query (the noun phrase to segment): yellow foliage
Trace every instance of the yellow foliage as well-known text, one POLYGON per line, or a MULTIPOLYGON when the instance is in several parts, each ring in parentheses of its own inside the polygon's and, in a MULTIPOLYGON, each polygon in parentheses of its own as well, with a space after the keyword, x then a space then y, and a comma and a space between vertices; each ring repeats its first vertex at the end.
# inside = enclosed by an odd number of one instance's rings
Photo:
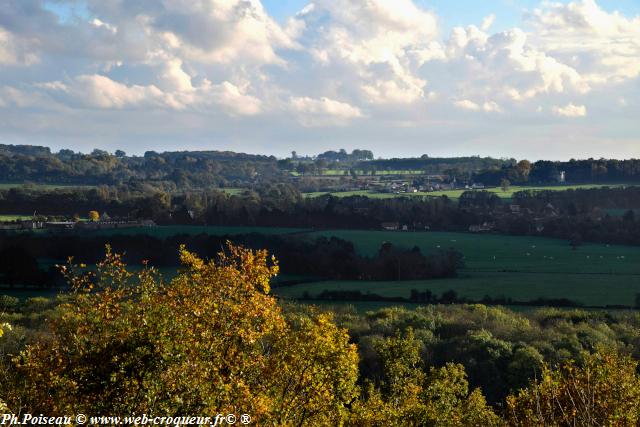
POLYGON ((629 356, 622 356, 612 352, 606 351, 584 356, 584 363, 579 368, 572 360, 555 371, 545 365, 540 379, 531 383, 529 387, 507 398, 507 415, 510 425, 521 426, 621 426, 636 426, 640 424, 640 378, 637 374, 638 363, 629 356))
POLYGON ((366 399, 357 401, 348 424, 354 426, 440 426, 444 427, 457 426, 471 426, 486 427, 502 425, 502 421, 487 404, 479 389, 469 393, 467 378, 462 365, 452 363, 440 368, 431 368, 426 376, 422 369, 418 343, 410 328, 404 335, 398 334, 394 337, 383 340, 376 345, 380 357, 384 376, 380 389, 371 384, 367 387, 366 399))
POLYGON ((286 425, 339 425, 346 412, 346 405, 357 396, 357 353, 345 330, 339 329, 328 315, 287 318, 269 292, 269 281, 278 271, 277 264, 268 261, 267 251, 251 251, 231 244, 216 260, 206 261, 182 248, 179 255, 184 267, 172 281, 166 282, 150 267, 136 274, 127 271, 120 256, 108 249, 105 261, 99 264, 95 273, 77 274, 71 266, 63 270, 75 291, 74 301, 59 307, 59 316, 51 324, 50 338, 28 348, 14 360, 17 376, 24 378, 24 386, 6 399, 28 402, 26 410, 54 415, 68 413, 109 413, 116 414, 149 413, 168 415, 182 414, 249 413, 256 422, 286 425))

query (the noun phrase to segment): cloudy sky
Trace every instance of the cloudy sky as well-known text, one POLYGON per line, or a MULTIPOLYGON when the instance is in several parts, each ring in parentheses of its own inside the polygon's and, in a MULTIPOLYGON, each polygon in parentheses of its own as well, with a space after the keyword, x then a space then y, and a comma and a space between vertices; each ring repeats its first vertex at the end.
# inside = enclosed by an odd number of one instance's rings
POLYGON ((457 155, 560 159, 595 157, 640 158, 640 0, 580 0, 560 2, 525 0, 261 0, 0 0, 0 143, 38 144, 87 151, 96 148, 141 153, 147 150, 222 149, 284 156, 292 150, 309 154, 339 148, 369 148, 378 156, 457 155))

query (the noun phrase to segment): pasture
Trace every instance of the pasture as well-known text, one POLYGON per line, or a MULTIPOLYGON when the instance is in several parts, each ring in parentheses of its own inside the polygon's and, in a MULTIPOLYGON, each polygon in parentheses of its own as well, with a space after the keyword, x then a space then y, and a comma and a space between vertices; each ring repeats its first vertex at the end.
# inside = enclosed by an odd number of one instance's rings
POLYGON ((249 227, 219 226, 161 226, 157 227, 141 227, 99 230, 91 231, 81 231, 82 234, 107 236, 114 235, 147 235, 158 238, 163 239, 173 236, 185 234, 190 235, 206 234, 216 236, 245 234, 250 233, 258 233, 268 235, 297 233, 306 231, 302 229, 292 228, 249 227))
MULTIPOLYGON (((313 192, 303 194, 307 197, 316 197, 329 194, 339 197, 346 197, 358 195, 373 198, 390 198, 406 196, 407 197, 437 197, 446 196, 451 199, 458 199, 468 189, 458 189, 454 190, 447 190, 428 192, 404 193, 397 194, 393 193, 382 193, 368 190, 337 192, 313 192)), ((547 186, 511 186, 506 192, 501 188, 488 188, 484 190, 493 193, 503 199, 508 199, 512 198, 513 194, 519 191, 531 190, 534 191, 560 191, 582 189, 599 188, 607 186, 616 187, 622 185, 587 184, 582 185, 569 185, 547 186)))
POLYGON ((40 190, 46 190, 69 189, 85 189, 96 188, 96 186, 90 185, 63 184, 56 184, 34 183, 26 183, 0 183, 0 190, 6 190, 14 188, 28 188, 40 190))
POLYGON ((32 215, 9 214, 0 214, 0 222, 6 222, 24 220, 28 220, 32 219, 32 215))
MULTIPOLYGON (((292 228, 189 226, 160 227, 100 230, 85 233, 103 235, 147 235, 162 238, 183 234, 229 235, 251 233, 274 234, 297 234, 311 239, 321 236, 334 236, 353 242, 355 248, 360 254, 372 256, 385 241, 404 248, 419 246, 425 255, 453 247, 465 256, 465 265, 457 277, 449 279, 390 282, 342 281, 309 281, 310 278, 298 277, 302 283, 274 288, 276 295, 289 298, 301 298, 306 292, 313 297, 325 290, 358 290, 364 293, 373 293, 388 297, 408 297, 413 289, 423 292, 427 290, 438 296, 449 290, 455 290, 459 296, 475 301, 487 296, 494 298, 503 297, 518 301, 528 301, 540 298, 555 299, 564 298, 590 306, 622 305, 631 306, 636 303, 636 297, 640 292, 640 247, 594 244, 585 244, 575 250, 564 240, 537 237, 437 232, 402 232, 347 230, 314 231, 292 228)), ((289 281, 297 278, 283 276, 279 281, 289 281)))
POLYGON ((640 291, 640 248, 636 247, 587 244, 576 250, 572 249, 566 241, 546 238, 455 233, 414 233, 341 230, 313 233, 308 235, 332 235, 352 242, 359 253, 372 256, 385 241, 401 247, 419 246, 424 254, 452 247, 460 251, 465 255, 465 267, 455 279, 390 282, 346 282, 333 281, 305 283, 276 289, 277 294, 284 297, 299 298, 306 292, 313 297, 325 290, 358 290, 388 297, 408 297, 412 288, 421 291, 429 290, 437 296, 452 288, 460 296, 479 301, 486 295, 493 298, 504 297, 519 301, 528 301, 540 298, 558 299, 565 298, 587 305, 597 306, 614 305, 634 305, 636 296, 640 291))

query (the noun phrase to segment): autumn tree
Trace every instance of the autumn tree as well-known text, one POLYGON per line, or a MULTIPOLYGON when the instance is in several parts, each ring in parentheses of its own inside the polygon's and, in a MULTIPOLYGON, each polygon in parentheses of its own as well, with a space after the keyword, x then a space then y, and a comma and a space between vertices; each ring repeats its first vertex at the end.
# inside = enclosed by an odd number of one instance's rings
POLYGON ((277 264, 268 258, 266 251, 252 251, 231 244, 214 260, 206 261, 182 248, 180 254, 183 268, 172 281, 164 281, 152 267, 136 273, 127 270, 120 256, 107 248, 106 260, 98 264, 95 272, 78 272, 78 266, 68 266, 63 270, 75 292, 72 302, 59 306, 50 326, 50 333, 37 343, 29 346, 13 360, 14 368, 0 380, 0 395, 10 407, 20 403, 25 411, 53 415, 69 413, 109 413, 116 414, 149 413, 169 415, 227 413, 248 413, 259 424, 300 425, 339 425, 346 414, 348 405, 357 395, 357 353, 345 330, 337 328, 329 314, 285 315, 270 292, 270 279, 279 272, 277 264))
POLYGON ((383 375, 378 385, 368 384, 364 398, 357 402, 348 424, 358 426, 501 426, 501 420, 486 403, 485 399, 479 388, 470 392, 467 378, 462 365, 450 363, 441 368, 431 367, 428 372, 424 372, 420 349, 420 342, 416 339, 412 330, 408 329, 405 334, 398 333, 393 337, 380 339, 374 344, 383 375))
POLYGON ((88 213, 89 220, 94 222, 99 220, 100 216, 99 212, 93 210, 88 213))
POLYGON ((507 398, 507 415, 510 425, 527 427, 540 426, 635 426, 640 424, 640 378, 637 372, 638 362, 628 356, 621 355, 610 351, 603 351, 593 354, 585 354, 583 363, 579 366, 573 361, 569 361, 554 371, 546 364, 540 373, 539 379, 532 381, 528 387, 507 398))

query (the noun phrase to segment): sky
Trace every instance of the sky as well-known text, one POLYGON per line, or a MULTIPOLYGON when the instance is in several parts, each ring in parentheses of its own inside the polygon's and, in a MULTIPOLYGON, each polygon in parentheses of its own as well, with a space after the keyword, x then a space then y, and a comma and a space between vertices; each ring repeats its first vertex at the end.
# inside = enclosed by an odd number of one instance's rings
POLYGON ((141 154, 148 150, 228 150, 285 156, 294 150, 303 155, 334 149, 368 148, 381 157, 470 155, 561 160, 572 158, 640 158, 640 0, 585 0, 563 1, 509 0, 261 0, 1 0, 0 5, 0 143, 44 145, 87 152, 95 148, 141 154))

